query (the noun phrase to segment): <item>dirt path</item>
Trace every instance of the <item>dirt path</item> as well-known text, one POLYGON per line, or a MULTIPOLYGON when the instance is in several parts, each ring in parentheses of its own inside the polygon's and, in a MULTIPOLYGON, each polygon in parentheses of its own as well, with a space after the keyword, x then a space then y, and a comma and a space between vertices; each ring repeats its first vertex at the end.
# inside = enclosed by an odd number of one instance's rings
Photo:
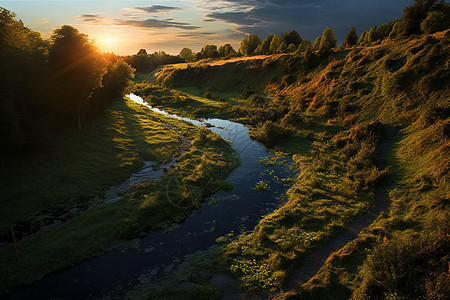
MULTIPOLYGON (((283 288, 286 291, 297 288, 303 283, 309 280, 320 268, 329 256, 329 255, 338 250, 351 241, 356 238, 360 231, 371 224, 388 206, 389 202, 387 193, 384 187, 380 186, 375 188, 375 198, 373 207, 368 213, 360 217, 350 224, 346 230, 333 238, 323 247, 314 251, 305 257, 303 262, 291 275, 287 283, 283 288)), ((396 132, 395 128, 390 125, 384 125, 384 139, 378 147, 375 157, 375 165, 379 170, 383 170, 387 167, 384 158, 391 144, 396 132)))

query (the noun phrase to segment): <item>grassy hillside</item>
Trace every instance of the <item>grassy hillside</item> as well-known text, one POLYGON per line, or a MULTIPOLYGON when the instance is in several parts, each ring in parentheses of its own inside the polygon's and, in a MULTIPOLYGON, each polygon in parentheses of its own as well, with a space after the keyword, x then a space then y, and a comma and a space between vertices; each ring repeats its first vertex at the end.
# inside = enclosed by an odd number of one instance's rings
POLYGON ((242 285, 248 289, 269 291, 277 298, 361 298, 412 297, 439 298, 448 293, 448 220, 450 136, 450 64, 450 31, 429 35, 413 36, 408 39, 385 39, 364 47, 338 48, 326 56, 313 53, 279 55, 214 64, 207 62, 189 65, 164 67, 152 74, 153 81, 166 87, 142 83, 137 90, 158 89, 167 91, 167 100, 157 104, 182 110, 177 97, 190 99, 189 90, 214 102, 198 101, 186 110, 187 115, 195 111, 198 117, 211 115, 211 107, 220 107, 224 116, 236 118, 252 126, 252 134, 263 143, 291 154, 298 167, 299 176, 288 194, 288 201, 273 213, 265 217, 253 231, 238 237, 224 246, 218 258, 222 268, 239 279, 242 285), (330 257, 319 272, 310 281, 297 284, 290 292, 282 287, 308 252, 322 247, 359 215, 364 215, 372 205, 376 188, 388 190, 390 207, 355 239, 330 257), (375 167, 376 150, 387 124, 396 126, 398 132, 385 159, 388 167, 384 172, 375 167))
MULTIPOLYGON (((1 227, 6 233, 8 245, 0 249, 0 290, 30 282, 47 274, 102 253, 115 246, 140 235, 145 236, 150 229, 160 228, 185 218, 192 210, 201 205, 200 201, 193 203, 193 199, 230 186, 223 180, 237 164, 237 159, 231 147, 216 134, 206 129, 201 129, 187 122, 174 119, 153 112, 144 106, 125 99, 117 102, 106 112, 104 117, 86 127, 81 131, 73 132, 57 138, 52 138, 38 151, 19 157, 4 158, 5 167, 1 170, 2 192, 1 211, 5 213, 1 220, 1 227), (160 181, 149 180, 132 186, 116 203, 106 203, 107 188, 123 182, 146 161, 152 161, 157 165, 163 162, 169 162, 187 140, 189 144, 173 169, 165 169, 160 181), (57 220, 49 226, 41 226, 38 233, 18 240, 17 251, 11 241, 10 228, 17 228, 17 224, 33 224, 53 217, 46 214, 46 209, 59 209, 63 215, 66 209, 70 212, 75 207, 79 211, 66 222, 59 225, 57 220), (198 186, 204 195, 191 195, 186 186, 187 182, 190 187, 198 186), (206 170, 212 171, 223 176, 212 181, 206 170), (168 188, 172 192, 170 200, 165 194, 168 188), (172 177, 176 176, 179 184, 175 185, 172 177), (78 208, 83 203, 83 210, 78 208)), ((26 234, 15 230, 17 238, 26 234)))

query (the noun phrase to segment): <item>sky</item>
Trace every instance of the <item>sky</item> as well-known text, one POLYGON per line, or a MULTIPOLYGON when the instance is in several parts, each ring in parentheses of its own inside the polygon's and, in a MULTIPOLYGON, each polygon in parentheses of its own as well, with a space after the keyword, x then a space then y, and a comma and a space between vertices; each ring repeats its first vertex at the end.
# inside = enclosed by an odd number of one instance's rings
POLYGON ((143 47, 149 53, 164 51, 171 54, 178 54, 182 48, 187 47, 197 52, 206 44, 223 45, 230 42, 238 50, 241 40, 249 34, 257 34, 263 39, 271 33, 278 34, 294 29, 298 31, 303 39, 314 41, 326 27, 332 27, 340 45, 352 26, 356 27, 358 35, 371 27, 401 18, 403 8, 411 4, 411 0, 221 0, 217 1, 207 0, 175 0, 157 1, 111 0, 95 1, 79 0, 41 1, 35 0, 23 1, 19 0, 9 1, 1 0, 0 6, 16 13, 16 19, 22 20, 26 26, 41 33, 47 39, 54 29, 64 24, 71 25, 88 35, 101 50, 122 55, 135 54, 143 47))

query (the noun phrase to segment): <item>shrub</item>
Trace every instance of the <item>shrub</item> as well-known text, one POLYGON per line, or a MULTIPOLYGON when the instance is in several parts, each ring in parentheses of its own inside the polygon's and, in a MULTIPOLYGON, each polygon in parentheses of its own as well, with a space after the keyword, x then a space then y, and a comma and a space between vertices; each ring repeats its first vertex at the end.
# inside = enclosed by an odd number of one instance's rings
POLYGON ((250 96, 257 93, 256 91, 252 89, 247 86, 244 86, 241 92, 238 96, 244 99, 248 99, 250 96))
POLYGON ((376 247, 365 263, 362 271, 363 279, 363 283, 358 293, 360 298, 379 299, 395 296, 398 299, 445 299, 450 285, 450 280, 447 275, 448 263, 446 256, 449 250, 448 237, 442 236, 433 236, 417 237, 410 234, 406 234, 376 247))
POLYGON ((282 138, 287 136, 289 134, 288 130, 287 130, 276 123, 275 123, 271 121, 268 121, 264 123, 264 124, 258 131, 256 137, 257 140, 269 146, 273 146, 276 142, 282 138))
POLYGON ((246 102, 250 105, 253 106, 259 106, 265 104, 265 99, 261 96, 257 94, 253 94, 249 97, 248 98, 246 102))
POLYGON ((211 92, 210 91, 206 91, 204 94, 204 97, 208 99, 213 99, 213 96, 211 92))
POLYGON ((295 83, 297 79, 297 76, 294 74, 286 74, 282 79, 281 83, 283 88, 291 85, 295 83))
POLYGON ((446 16, 443 12, 439 11, 431 11, 433 12, 429 12, 427 17, 420 25, 421 30, 426 33, 432 33, 443 30, 447 29, 450 25, 449 16, 446 16))

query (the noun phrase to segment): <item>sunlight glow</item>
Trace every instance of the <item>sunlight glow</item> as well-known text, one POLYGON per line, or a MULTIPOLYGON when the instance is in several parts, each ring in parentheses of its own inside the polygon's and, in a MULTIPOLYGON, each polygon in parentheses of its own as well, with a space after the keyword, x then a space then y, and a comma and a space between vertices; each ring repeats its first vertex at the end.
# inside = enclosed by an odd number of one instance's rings
POLYGON ((99 38, 97 41, 97 45, 102 51, 106 51, 107 52, 116 50, 120 43, 119 44, 119 40, 111 36, 104 36, 106 37, 99 38))

